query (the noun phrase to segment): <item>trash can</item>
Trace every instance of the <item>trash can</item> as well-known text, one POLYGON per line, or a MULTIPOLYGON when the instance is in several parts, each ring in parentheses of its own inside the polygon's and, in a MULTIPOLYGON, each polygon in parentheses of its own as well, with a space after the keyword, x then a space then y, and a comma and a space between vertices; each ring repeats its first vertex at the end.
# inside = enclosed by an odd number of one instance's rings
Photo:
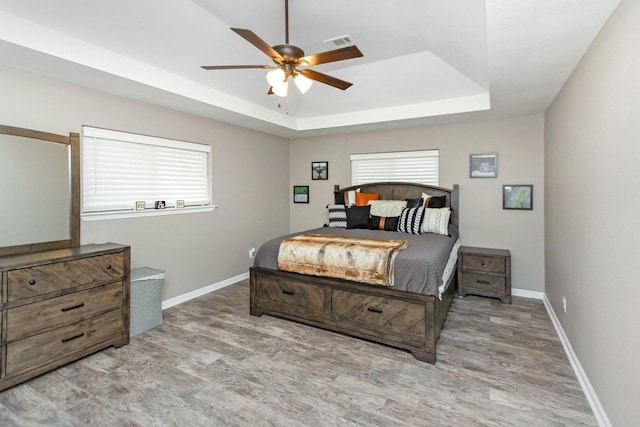
POLYGON ((163 320, 161 306, 161 293, 163 282, 165 275, 165 271, 148 267, 143 267, 131 270, 130 280, 131 284, 130 301, 130 336, 134 336, 163 324, 163 320))

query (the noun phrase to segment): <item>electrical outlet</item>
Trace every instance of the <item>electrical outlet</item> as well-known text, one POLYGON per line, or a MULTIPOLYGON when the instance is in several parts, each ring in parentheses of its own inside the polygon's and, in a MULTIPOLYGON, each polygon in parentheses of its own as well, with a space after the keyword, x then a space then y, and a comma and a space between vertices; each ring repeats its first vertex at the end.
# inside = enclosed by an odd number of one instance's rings
POLYGON ((562 298, 563 310, 565 314, 567 311, 567 301, 565 296, 563 296, 562 298))
POLYGON ((256 254, 256 250, 255 248, 251 248, 249 251, 249 259, 253 259, 254 258, 256 254))
POLYGON ((145 210, 146 206, 145 205, 145 201, 136 201, 135 205, 135 209, 138 210, 145 210))

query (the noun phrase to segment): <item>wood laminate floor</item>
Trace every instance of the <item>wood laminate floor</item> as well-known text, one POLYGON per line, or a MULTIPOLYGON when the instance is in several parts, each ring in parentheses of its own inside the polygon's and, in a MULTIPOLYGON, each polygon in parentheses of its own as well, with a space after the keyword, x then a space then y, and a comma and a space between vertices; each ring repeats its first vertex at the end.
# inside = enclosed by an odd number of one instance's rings
POLYGON ((164 311, 164 325, 132 338, 129 346, 108 349, 0 393, 0 426, 58 425, 63 426, 306 426, 593 426, 597 424, 541 301, 515 297, 511 306, 496 300, 471 296, 454 300, 438 344, 438 363, 434 366, 416 360, 408 352, 267 316, 251 317, 248 312, 248 281, 244 281, 164 311))

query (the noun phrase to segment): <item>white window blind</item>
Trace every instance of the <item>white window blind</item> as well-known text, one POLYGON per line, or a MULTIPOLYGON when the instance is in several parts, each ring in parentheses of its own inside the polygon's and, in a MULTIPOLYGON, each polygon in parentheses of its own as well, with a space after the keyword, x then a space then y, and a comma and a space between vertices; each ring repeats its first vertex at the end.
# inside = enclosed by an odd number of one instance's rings
POLYGON ((135 211, 136 202, 144 201, 147 209, 154 208, 155 201, 165 201, 167 209, 176 208, 176 201, 180 200, 184 201, 185 208, 211 206, 211 195, 210 146, 84 126, 83 130, 82 147, 82 214, 109 213, 135 211))
POLYGON ((354 154, 350 156, 351 162, 351 186, 373 182, 408 182, 432 185, 439 185, 439 150, 423 150, 421 151, 393 152, 362 154, 354 154))

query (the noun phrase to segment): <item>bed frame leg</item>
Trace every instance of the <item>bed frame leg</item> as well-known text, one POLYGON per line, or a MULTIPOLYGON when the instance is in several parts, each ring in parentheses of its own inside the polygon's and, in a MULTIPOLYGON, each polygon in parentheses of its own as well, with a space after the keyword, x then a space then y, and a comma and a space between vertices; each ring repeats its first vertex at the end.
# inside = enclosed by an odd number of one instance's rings
POLYGON ((411 350, 412 355, 418 360, 424 362, 434 365, 435 365, 436 361, 436 358, 434 354, 421 350, 411 350))
POLYGON ((252 316, 261 317, 264 313, 263 311, 251 306, 250 309, 250 315, 252 316))

